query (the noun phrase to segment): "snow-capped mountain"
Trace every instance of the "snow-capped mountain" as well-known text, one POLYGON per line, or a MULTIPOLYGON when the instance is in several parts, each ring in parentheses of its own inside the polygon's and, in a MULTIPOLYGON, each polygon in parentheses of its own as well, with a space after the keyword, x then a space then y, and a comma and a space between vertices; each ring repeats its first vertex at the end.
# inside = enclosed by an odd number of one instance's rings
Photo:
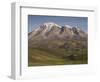
POLYGON ((50 22, 37 26, 39 27, 33 30, 33 31, 28 34, 28 57, 29 65, 32 66, 53 65, 57 65, 74 64, 87 64, 88 62, 87 63, 88 58, 88 54, 87 52, 88 48, 87 33, 85 33, 82 29, 77 26, 75 26, 73 27, 66 24, 66 25, 61 26, 58 24, 50 22))
POLYGON ((40 39, 40 38, 43 39, 57 39, 55 38, 59 39, 57 38, 61 39, 76 38, 86 38, 87 36, 88 35, 77 26, 73 27, 68 25, 61 26, 57 24, 52 22, 47 22, 49 23, 45 23, 41 25, 37 28, 35 29, 30 33, 29 32, 28 38, 29 40, 40 39))

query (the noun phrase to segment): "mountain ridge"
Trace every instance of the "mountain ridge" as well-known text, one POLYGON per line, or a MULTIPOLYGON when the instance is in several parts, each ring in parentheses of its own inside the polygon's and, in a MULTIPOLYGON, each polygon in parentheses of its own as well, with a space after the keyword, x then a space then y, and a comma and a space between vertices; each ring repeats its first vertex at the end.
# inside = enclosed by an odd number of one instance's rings
POLYGON ((61 39, 65 39, 66 38, 67 40, 68 36, 70 38, 78 37, 82 38, 80 37, 85 38, 87 37, 87 33, 85 32, 77 26, 73 27, 68 25, 61 26, 55 23, 49 22, 51 23, 45 23, 41 25, 37 28, 33 30, 33 31, 28 34, 29 35, 29 39, 37 37, 39 38, 40 37, 47 38, 51 38, 52 40, 53 36, 56 37, 54 36, 61 38, 61 39))

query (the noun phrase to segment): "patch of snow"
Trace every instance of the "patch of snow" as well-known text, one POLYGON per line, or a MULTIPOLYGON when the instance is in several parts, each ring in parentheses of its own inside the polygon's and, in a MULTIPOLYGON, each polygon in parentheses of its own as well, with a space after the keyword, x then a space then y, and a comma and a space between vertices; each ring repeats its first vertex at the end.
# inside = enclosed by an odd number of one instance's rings
POLYGON ((60 28, 61 28, 61 26, 55 23, 51 22, 46 22, 48 23, 44 23, 43 26, 46 27, 44 31, 45 32, 43 33, 48 32, 53 28, 51 27, 56 26, 60 28))
POLYGON ((72 28, 72 26, 66 25, 65 26, 65 27, 70 28, 72 28))
POLYGON ((61 27, 61 26, 55 23, 51 22, 48 22, 43 24, 44 25, 47 27, 51 28, 53 26, 61 27))

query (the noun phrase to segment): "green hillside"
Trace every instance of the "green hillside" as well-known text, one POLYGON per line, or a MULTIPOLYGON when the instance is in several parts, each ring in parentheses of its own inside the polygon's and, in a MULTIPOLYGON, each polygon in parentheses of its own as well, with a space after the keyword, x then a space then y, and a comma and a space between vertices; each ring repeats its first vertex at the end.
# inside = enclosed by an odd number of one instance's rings
POLYGON ((45 41, 43 45, 43 42, 38 43, 40 42, 38 42, 34 44, 34 43, 33 41, 33 45, 28 47, 28 66, 43 66, 47 65, 45 66, 50 65, 61 65, 76 64, 86 64, 88 63, 87 52, 86 39, 85 41, 83 40, 79 41, 81 40, 69 40, 65 41, 61 40, 63 41, 59 40, 60 41, 56 40, 52 41, 54 40, 50 41, 45 42, 47 41, 45 41))

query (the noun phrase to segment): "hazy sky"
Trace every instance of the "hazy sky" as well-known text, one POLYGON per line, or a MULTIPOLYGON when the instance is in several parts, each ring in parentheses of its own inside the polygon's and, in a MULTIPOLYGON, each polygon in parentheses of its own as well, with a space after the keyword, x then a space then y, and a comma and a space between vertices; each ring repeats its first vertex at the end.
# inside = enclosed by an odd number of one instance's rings
POLYGON ((74 26, 78 26, 83 30, 87 32, 88 24, 88 18, 86 17, 77 17, 63 16, 47 16, 33 15, 28 15, 28 32, 31 32, 32 30, 32 29, 36 28, 40 25, 47 22, 53 22, 57 24, 62 26, 67 25, 74 26))

